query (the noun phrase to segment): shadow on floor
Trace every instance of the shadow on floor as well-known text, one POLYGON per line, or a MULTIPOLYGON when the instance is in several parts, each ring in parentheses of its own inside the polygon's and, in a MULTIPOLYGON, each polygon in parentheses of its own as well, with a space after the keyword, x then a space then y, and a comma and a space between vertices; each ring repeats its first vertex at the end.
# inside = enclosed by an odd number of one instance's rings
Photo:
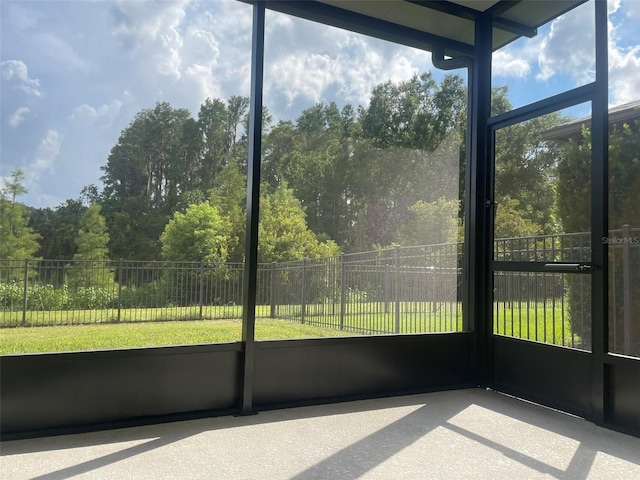
MULTIPOLYGON (((398 478, 450 478, 455 474, 462 478, 495 478, 495 472, 528 472, 534 477, 577 479, 590 477, 640 478, 640 439, 598 427, 581 419, 490 391, 471 389, 268 411, 253 416, 212 418, 74 435, 3 442, 1 450, 3 468, 18 472, 39 462, 33 475, 21 477, 51 480, 83 475, 107 468, 130 468, 136 457, 153 455, 156 463, 173 450, 184 451, 195 471, 185 473, 184 478, 205 478, 206 469, 216 467, 222 478, 258 478, 329 479, 384 478, 391 473, 398 478), (101 450, 90 457, 72 458, 76 451, 88 447, 101 450), (204 453, 216 452, 216 459, 200 464, 204 453), (109 445, 117 450, 105 453, 104 447, 109 445), (235 459, 243 468, 230 465, 235 459)), ((157 468, 169 471, 159 463, 157 468)))

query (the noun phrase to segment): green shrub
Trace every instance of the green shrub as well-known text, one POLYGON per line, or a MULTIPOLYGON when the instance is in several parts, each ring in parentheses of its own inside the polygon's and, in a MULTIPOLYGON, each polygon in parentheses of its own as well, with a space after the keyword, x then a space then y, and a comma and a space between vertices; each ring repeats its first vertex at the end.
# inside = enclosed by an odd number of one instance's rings
POLYGON ((80 287, 75 293, 72 298, 72 307, 78 309, 96 309, 117 308, 117 292, 113 292, 108 289, 96 287, 80 287))
POLYGON ((150 283, 138 286, 126 287, 122 287, 121 296, 121 308, 156 308, 165 307, 170 305, 169 294, 169 287, 165 281, 157 281, 150 283))
POLYGON ((23 286, 19 283, 13 282, 11 283, 0 283, 0 306, 5 310, 22 310, 23 294, 23 286))
MULTIPOLYGON (((46 310, 63 310, 68 308, 70 304, 69 292, 66 286, 57 289, 52 285, 32 285, 27 287, 27 309, 43 311, 46 310)), ((12 311, 17 311, 22 310, 23 306, 24 285, 15 282, 7 284, 0 284, 0 306, 3 310, 12 311)))
POLYGON ((70 299, 68 287, 65 285, 57 289, 52 285, 34 285, 27 288, 27 306, 28 310, 40 310, 44 311, 51 310, 64 310, 69 308, 70 303, 70 299))

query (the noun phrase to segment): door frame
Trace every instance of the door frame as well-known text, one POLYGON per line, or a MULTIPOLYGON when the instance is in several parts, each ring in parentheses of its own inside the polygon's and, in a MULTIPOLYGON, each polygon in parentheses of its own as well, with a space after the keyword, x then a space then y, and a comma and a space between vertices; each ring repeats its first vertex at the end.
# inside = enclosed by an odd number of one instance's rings
MULTIPOLYGON (((475 177, 470 184, 473 200, 470 227, 479 227, 477 233, 471 237, 476 258, 481 260, 471 271, 480 295, 472 296, 470 306, 474 314, 477 342, 476 360, 480 366, 479 384, 580 415, 600 425, 638 435, 640 426, 640 359, 610 353, 608 326, 608 246, 601 240, 608 235, 608 137, 609 133, 608 110, 608 28, 607 4, 606 0, 595 0, 595 52, 596 78, 591 83, 494 117, 490 117, 491 80, 491 37, 490 18, 478 17, 475 34, 488 37, 479 42, 473 68, 481 73, 473 76, 470 125, 478 129, 472 138, 471 171, 475 177), (589 274, 591 278, 591 352, 582 351, 500 336, 493 335, 493 273, 508 266, 494 261, 494 244, 493 240, 495 134, 496 130, 542 115, 585 103, 591 102, 591 237, 592 251, 589 274)), ((513 265, 510 271, 536 271, 538 266, 513 265)))

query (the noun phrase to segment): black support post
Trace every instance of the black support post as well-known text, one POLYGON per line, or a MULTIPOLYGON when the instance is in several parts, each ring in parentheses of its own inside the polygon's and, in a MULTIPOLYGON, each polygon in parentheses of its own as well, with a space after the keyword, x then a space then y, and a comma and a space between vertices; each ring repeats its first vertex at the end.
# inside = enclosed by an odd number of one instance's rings
POLYGON ((592 410, 595 423, 602 424, 606 419, 607 395, 608 387, 607 368, 605 364, 608 348, 608 257, 607 246, 603 239, 608 236, 608 88, 608 21, 606 0, 595 0, 596 72, 596 89, 593 97, 591 134, 592 142, 591 163, 592 193, 592 262, 595 267, 592 277, 591 293, 592 297, 592 370, 592 410))
POLYGON ((242 335, 243 357, 242 414, 251 414, 253 409, 254 362, 255 346, 255 315, 256 299, 258 235, 262 130, 263 88, 265 9, 264 2, 256 2, 253 6, 251 78, 251 99, 249 117, 249 136, 247 182, 247 208, 245 250, 245 260, 243 284, 243 312, 242 335))
POLYGON ((492 47, 492 17, 487 14, 477 14, 475 29, 475 54, 470 72, 470 99, 468 123, 469 148, 466 183, 467 189, 465 243, 466 253, 465 258, 467 311, 475 333, 474 352, 477 383, 482 386, 488 385, 492 378, 492 358, 491 354, 492 340, 492 277, 490 267, 490 259, 493 253, 492 246, 492 238, 493 234, 491 208, 492 203, 491 178, 492 172, 489 159, 490 141, 488 134, 488 120, 491 114, 491 69, 492 47))

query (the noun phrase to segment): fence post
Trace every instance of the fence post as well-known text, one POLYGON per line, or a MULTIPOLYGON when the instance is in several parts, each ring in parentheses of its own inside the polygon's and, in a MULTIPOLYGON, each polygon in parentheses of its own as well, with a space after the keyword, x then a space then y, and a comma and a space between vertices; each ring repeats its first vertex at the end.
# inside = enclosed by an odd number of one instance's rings
POLYGON ((275 291, 276 293, 275 286, 275 268, 276 262, 272 262, 270 272, 270 318, 276 318, 276 306, 275 291))
POLYGON ((395 312, 395 333, 400 333, 400 267, 399 246, 394 246, 395 254, 395 312))
POLYGON ((344 325, 346 305, 346 299, 345 276, 344 253, 341 253, 340 258, 340 311, 339 326, 340 330, 344 330, 344 325))
POLYGON ((389 313, 389 306, 391 295, 391 283, 390 274, 391 276, 390 269, 391 267, 389 263, 385 264, 384 288, 384 313, 387 314, 389 313))
POLYGON ((338 273, 339 263, 332 260, 333 268, 333 272, 331 277, 331 317, 335 316, 336 295, 337 291, 338 273))
POLYGON ((305 324, 304 323, 305 319, 306 301, 306 259, 303 259, 302 264, 302 287, 301 310, 301 323, 305 324))
POLYGON ((623 272, 623 294, 624 344, 624 354, 632 355, 632 308, 631 295, 632 291, 631 284, 631 271, 630 248, 631 239, 630 232, 630 224, 623 224, 623 260, 622 264, 623 272))
POLYGON ((436 314, 438 310, 438 302, 443 301, 445 300, 441 300, 440 291, 442 289, 438 289, 438 284, 436 276, 438 270, 436 266, 431 266, 430 269, 432 281, 432 289, 431 287, 432 298, 431 313, 436 314))
POLYGON ((121 295, 122 291, 123 271, 123 261, 121 258, 119 262, 118 273, 118 301, 117 318, 117 322, 121 322, 121 305, 122 299, 121 295))
POLYGON ((204 260, 201 261, 200 270, 200 274, 199 297, 199 319, 202 320, 203 318, 204 288, 204 260))
POLYGON ((28 304, 28 264, 29 260, 25 259, 24 267, 23 292, 23 306, 22 325, 25 326, 26 324, 26 315, 28 304))

